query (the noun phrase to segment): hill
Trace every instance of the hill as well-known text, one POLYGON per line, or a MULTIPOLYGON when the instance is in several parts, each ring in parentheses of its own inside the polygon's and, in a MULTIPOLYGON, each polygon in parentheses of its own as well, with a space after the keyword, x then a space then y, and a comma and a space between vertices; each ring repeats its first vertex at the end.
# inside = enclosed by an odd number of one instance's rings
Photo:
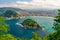
POLYGON ((46 9, 42 9, 36 10, 38 9, 32 10, 34 9, 28 10, 18 8, 8 7, 3 7, 1 8, 0 9, 0 14, 4 13, 6 10, 13 10, 17 11, 20 16, 56 16, 57 14, 57 13, 56 9, 48 9, 50 10, 46 9))

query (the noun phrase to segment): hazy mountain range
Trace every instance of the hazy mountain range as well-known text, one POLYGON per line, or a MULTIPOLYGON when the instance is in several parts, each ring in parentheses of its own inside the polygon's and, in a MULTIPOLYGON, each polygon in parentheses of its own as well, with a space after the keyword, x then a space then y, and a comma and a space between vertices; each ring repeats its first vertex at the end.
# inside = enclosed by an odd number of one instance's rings
POLYGON ((56 16, 57 14, 57 10, 55 9, 43 9, 45 8, 37 9, 27 9, 29 10, 17 8, 9 7, 3 7, 1 8, 0 9, 0 14, 4 13, 6 10, 14 10, 18 12, 21 16, 56 16))

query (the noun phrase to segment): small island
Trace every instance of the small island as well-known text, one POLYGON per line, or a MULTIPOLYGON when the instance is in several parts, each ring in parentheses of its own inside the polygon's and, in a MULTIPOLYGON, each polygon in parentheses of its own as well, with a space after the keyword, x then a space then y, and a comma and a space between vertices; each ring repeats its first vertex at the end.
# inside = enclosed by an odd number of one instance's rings
POLYGON ((21 23, 19 23, 23 25, 25 29, 30 28, 36 29, 37 28, 43 29, 43 27, 42 27, 35 21, 31 19, 27 19, 25 20, 21 23))

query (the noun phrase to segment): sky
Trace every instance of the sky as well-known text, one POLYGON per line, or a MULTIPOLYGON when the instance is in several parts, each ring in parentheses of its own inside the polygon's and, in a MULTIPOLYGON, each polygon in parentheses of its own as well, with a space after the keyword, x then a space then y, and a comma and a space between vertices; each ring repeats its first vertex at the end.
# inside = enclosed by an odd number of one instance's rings
POLYGON ((24 1, 28 2, 32 0, 0 0, 0 4, 5 4, 9 3, 7 4, 14 3, 17 1, 24 1))
POLYGON ((17 7, 23 9, 34 9, 43 8, 56 9, 60 9, 60 0, 0 0, 0 7, 17 7))

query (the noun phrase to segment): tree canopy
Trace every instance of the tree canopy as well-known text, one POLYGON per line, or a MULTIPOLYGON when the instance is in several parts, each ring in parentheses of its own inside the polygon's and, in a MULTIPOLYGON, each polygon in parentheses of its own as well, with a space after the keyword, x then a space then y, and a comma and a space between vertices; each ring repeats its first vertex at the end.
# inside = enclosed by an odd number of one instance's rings
POLYGON ((46 40, 60 40, 60 10, 58 10, 58 15, 55 17, 54 22, 54 27, 53 28, 57 31, 53 33, 48 35, 46 38, 48 39, 46 40))
POLYGON ((39 27, 38 23, 31 19, 27 19, 23 21, 23 23, 29 26, 35 26, 39 27))
POLYGON ((8 30, 9 26, 9 25, 5 23, 4 19, 5 21, 4 17, 0 17, 0 31, 2 31, 7 32, 9 29, 8 30))
POLYGON ((57 31, 60 31, 60 10, 58 10, 58 14, 55 18, 54 21, 55 21, 54 25, 54 29, 57 31))
POLYGON ((33 36, 31 40, 42 40, 42 39, 37 33, 33 32, 33 36))
POLYGON ((8 10, 3 14, 5 18, 6 17, 12 17, 10 16, 17 17, 18 16, 17 12, 12 10, 8 10))

